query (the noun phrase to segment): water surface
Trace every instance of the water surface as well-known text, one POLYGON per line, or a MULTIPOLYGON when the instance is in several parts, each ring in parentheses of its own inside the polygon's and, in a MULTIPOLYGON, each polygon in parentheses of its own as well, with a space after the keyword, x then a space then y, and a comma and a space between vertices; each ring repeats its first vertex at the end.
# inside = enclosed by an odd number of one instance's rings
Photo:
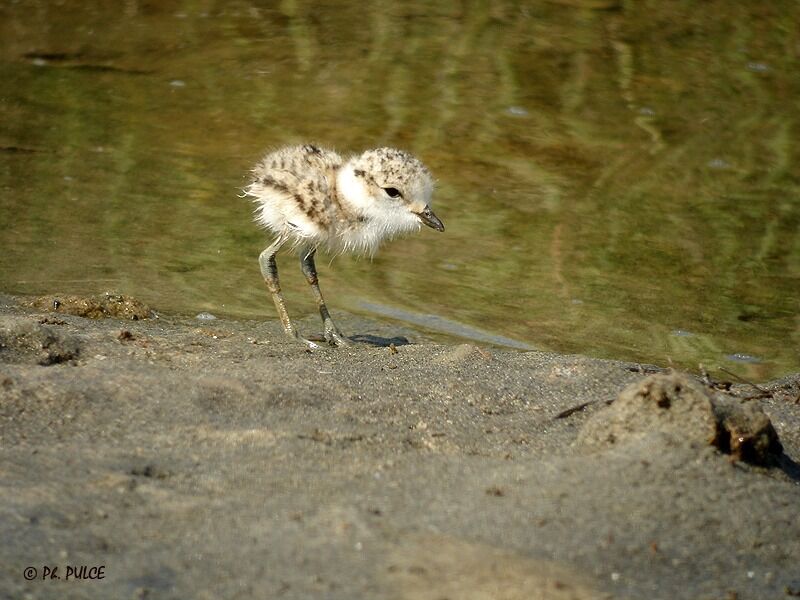
MULTIPOLYGON (((438 179, 435 209, 448 228, 444 235, 429 230, 387 246, 372 260, 347 257, 317 261, 331 307, 369 314, 370 306, 391 307, 394 315, 432 315, 428 323, 454 323, 539 348, 697 368, 698 362, 760 379, 800 369, 800 174, 798 166, 800 75, 799 3, 578 0, 527 3, 395 2, 354 3, 209 1, 65 3, 21 0, 0 5, 0 291, 25 294, 119 292, 132 294, 162 310, 275 318, 255 261, 268 238, 252 224, 250 205, 238 196, 250 168, 266 149, 310 140, 345 152, 393 144, 415 153, 429 165, 438 179)), ((278 261, 291 313, 300 317, 314 308, 293 256, 278 261)))

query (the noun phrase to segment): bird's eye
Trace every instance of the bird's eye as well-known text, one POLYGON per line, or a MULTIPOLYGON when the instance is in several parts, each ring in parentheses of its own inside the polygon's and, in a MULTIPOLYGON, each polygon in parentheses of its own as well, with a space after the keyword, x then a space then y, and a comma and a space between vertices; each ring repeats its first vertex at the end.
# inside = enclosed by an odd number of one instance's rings
POLYGON ((391 198, 400 198, 402 195, 398 189, 391 187, 387 187, 389 188, 383 188, 386 194, 391 198))

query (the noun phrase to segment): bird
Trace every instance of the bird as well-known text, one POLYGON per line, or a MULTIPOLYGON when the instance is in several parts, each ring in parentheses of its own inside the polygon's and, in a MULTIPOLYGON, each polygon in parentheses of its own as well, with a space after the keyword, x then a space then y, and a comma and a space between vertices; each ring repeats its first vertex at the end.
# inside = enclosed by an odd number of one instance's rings
POLYGON ((402 234, 420 230, 423 224, 443 233, 444 225, 431 209, 434 180, 432 174, 421 161, 403 150, 385 147, 367 150, 360 154, 344 157, 334 151, 310 144, 287 147, 270 152, 253 168, 251 181, 243 193, 255 203, 254 220, 273 235, 273 241, 259 256, 260 270, 274 303, 285 333, 310 349, 320 348, 318 344, 301 336, 289 317, 279 282, 276 255, 285 244, 299 252, 302 271, 316 301, 323 324, 325 341, 332 346, 349 346, 349 340, 334 323, 321 293, 314 259, 317 250, 321 248, 333 254, 350 253, 373 256, 383 242, 402 234))

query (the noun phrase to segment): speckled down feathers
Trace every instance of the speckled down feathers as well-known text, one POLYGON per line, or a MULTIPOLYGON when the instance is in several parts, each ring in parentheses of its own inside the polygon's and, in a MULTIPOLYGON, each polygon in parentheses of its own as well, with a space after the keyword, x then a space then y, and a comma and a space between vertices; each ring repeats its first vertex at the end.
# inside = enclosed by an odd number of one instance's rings
POLYGON ((302 214, 328 228, 334 220, 348 221, 351 216, 343 212, 339 203, 336 188, 336 173, 343 163, 342 157, 332 151, 324 151, 314 146, 305 146, 285 148, 267 155, 254 169, 254 179, 247 191, 248 195, 254 196, 259 204, 257 220, 266 226, 270 226, 260 218, 268 204, 286 199, 284 213, 290 223, 293 213, 302 214))
POLYGON ((256 204, 255 220, 279 239, 310 248, 324 247, 334 252, 374 253, 382 241, 403 233, 420 229, 420 222, 415 214, 429 204, 434 182, 429 171, 419 160, 400 150, 385 148, 369 150, 358 156, 345 159, 335 152, 310 145, 285 147, 266 155, 253 170, 253 181, 244 191, 256 204), (385 191, 388 187, 401 191, 400 198, 388 198, 385 191))

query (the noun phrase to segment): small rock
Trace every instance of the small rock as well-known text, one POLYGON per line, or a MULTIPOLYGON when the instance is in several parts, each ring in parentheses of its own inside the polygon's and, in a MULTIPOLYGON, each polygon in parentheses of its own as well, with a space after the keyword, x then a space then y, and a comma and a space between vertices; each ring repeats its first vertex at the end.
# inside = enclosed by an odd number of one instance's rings
POLYGON ((713 444, 723 452, 729 454, 738 460, 756 464, 767 464, 771 461, 771 457, 778 457, 782 452, 782 447, 775 430, 769 418, 758 405, 750 401, 744 403, 732 398, 715 401, 715 410, 719 423, 718 434, 713 444))

